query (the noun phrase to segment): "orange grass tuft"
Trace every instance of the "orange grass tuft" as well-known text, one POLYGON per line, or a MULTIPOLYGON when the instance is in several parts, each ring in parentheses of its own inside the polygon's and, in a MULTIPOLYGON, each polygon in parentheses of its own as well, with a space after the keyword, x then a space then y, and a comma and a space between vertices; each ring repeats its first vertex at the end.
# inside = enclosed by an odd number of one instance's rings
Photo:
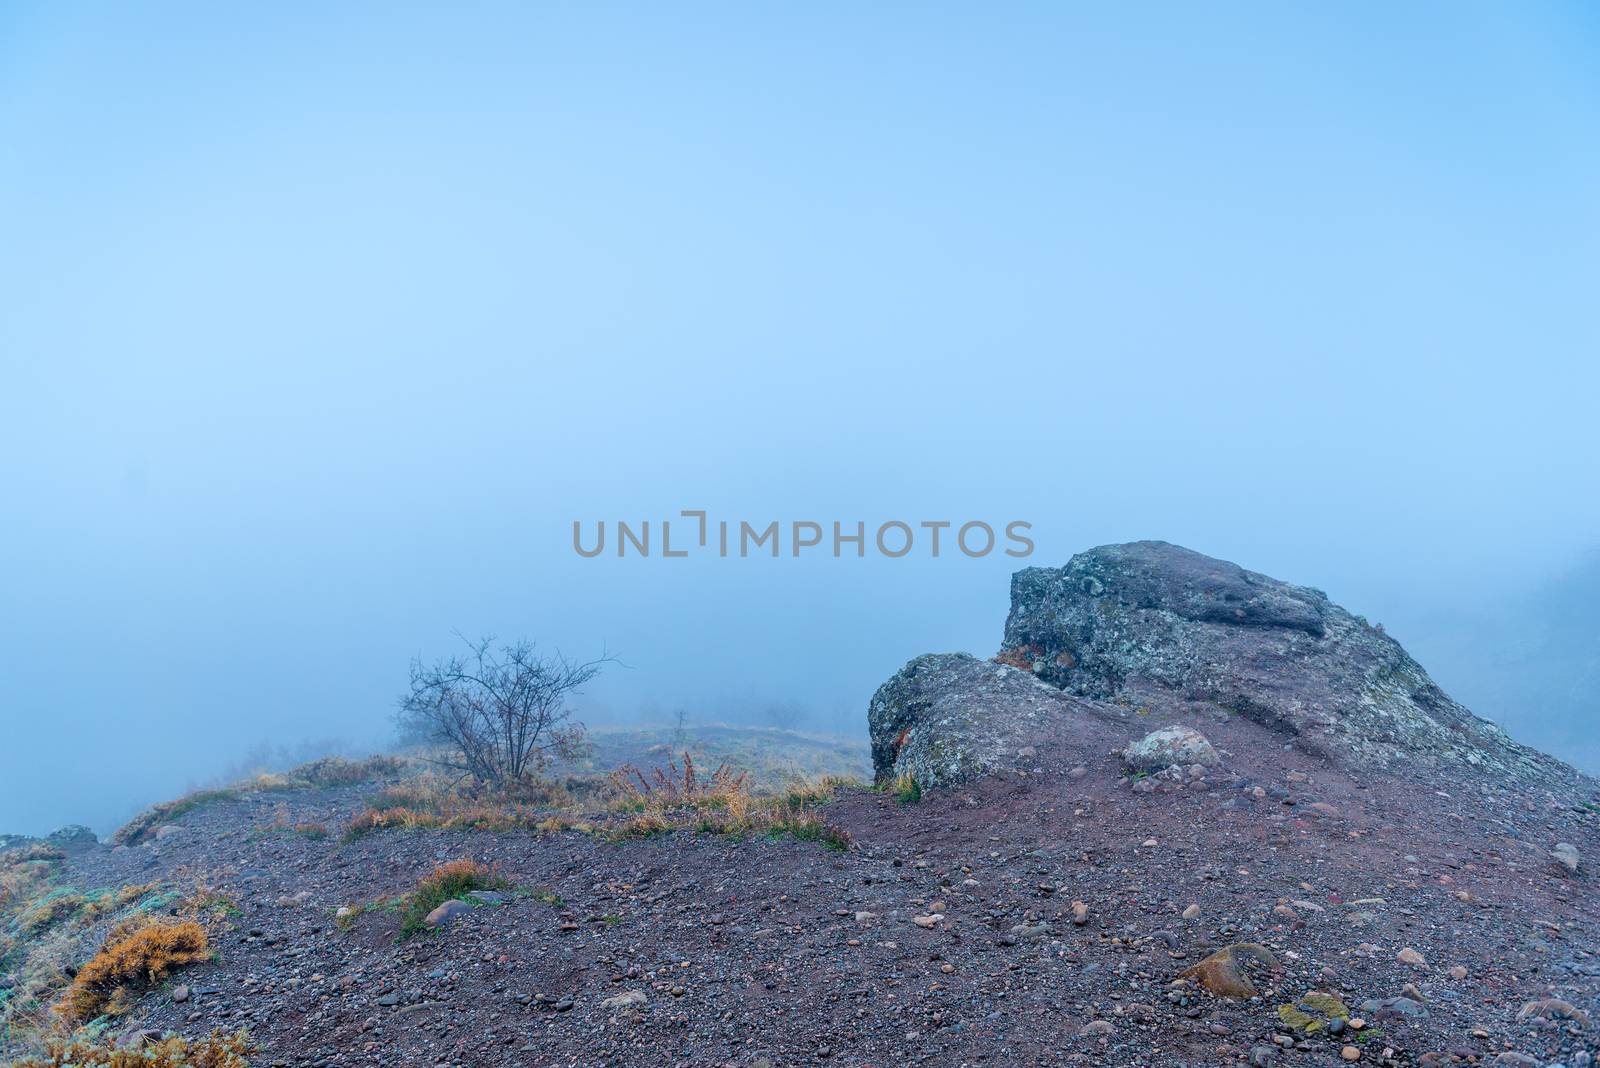
POLYGON ((210 958, 209 943, 205 928, 193 921, 148 923, 129 930, 125 924, 114 930, 107 942, 78 972, 65 996, 54 1010, 73 1023, 91 1019, 110 1009, 114 1011, 140 990, 161 980, 177 968, 210 958))

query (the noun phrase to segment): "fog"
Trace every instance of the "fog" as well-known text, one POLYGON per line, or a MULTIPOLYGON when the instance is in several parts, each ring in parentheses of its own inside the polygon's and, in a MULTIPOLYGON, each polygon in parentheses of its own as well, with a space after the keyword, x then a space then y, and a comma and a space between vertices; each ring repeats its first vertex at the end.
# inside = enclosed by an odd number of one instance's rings
POLYGON ((667 718, 764 721, 777 705, 804 730, 863 733, 870 692, 913 654, 998 647, 1011 571, 1111 541, 1160 537, 1322 590, 1405 642, 1448 690, 1525 738, 1595 769, 1597 597, 1562 598, 1600 540, 1600 328, 1593 295, 1600 241, 1597 23, 1582 5, 1014 7, 1004 11, 750 6, 415 9, 8 4, 0 15, 0 710, 0 830, 39 833, 73 820, 107 831, 139 807, 273 754, 385 746, 410 657, 450 653, 460 631, 621 659, 580 698, 591 726, 667 718), (579 556, 572 523, 690 524, 683 509, 726 521, 867 524, 869 552, 728 555, 579 556), (877 553, 870 533, 886 521, 1029 522, 1032 556, 877 553))

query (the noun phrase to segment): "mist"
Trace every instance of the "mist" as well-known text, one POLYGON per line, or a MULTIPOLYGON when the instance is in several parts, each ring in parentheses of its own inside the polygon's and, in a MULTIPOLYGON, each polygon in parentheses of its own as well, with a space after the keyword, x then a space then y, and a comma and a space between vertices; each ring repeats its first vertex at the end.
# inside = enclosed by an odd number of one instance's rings
POLYGON ((1159 7, 1134 34, 1115 9, 833 11, 475 7, 472 14, 167 5, 141 10, 13 4, 0 13, 0 475, 0 831, 39 833, 72 821, 107 831, 139 808, 250 763, 388 746, 408 664, 488 634, 621 661, 583 692, 578 716, 592 726, 713 719, 862 735, 871 691, 914 654, 998 648, 1011 572, 1107 542, 1159 537, 1304 585, 1387 627, 1457 697, 1523 739, 1594 771, 1600 532, 1600 330, 1592 294, 1600 242, 1597 25, 1587 8, 1557 5, 1159 7), (684 509, 748 523, 1028 522, 1033 554, 789 555, 579 556, 572 524, 680 522, 684 509))

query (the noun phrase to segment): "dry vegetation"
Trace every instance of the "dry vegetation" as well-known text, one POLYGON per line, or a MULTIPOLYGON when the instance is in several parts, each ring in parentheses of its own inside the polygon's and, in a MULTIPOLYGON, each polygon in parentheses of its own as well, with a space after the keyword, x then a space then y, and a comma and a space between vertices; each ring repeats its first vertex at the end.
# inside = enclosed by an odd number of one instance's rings
POLYGON ((824 778, 795 784, 778 796, 761 796, 751 793, 748 776, 722 764, 708 776, 697 775, 691 755, 685 751, 681 767, 675 760, 647 775, 627 765, 610 776, 616 795, 613 807, 631 815, 605 832, 613 840, 650 837, 679 830, 739 836, 759 835, 815 841, 835 850, 850 848, 850 834, 824 820, 818 811, 847 780, 824 778))
POLYGON ((469 859, 461 859, 441 865, 419 881, 417 887, 406 899, 403 907, 400 937, 404 939, 425 930, 425 918, 437 907, 447 901, 460 898, 474 890, 497 890, 507 888, 510 884, 488 867, 469 859))
POLYGON ((190 812, 208 805, 236 800, 249 793, 299 789, 331 789, 394 776, 403 772, 408 764, 404 759, 392 756, 375 756, 365 760, 353 761, 332 757, 316 760, 283 774, 262 774, 227 787, 199 790, 174 800, 153 806, 116 831, 111 840, 117 844, 136 845, 148 838, 160 827, 173 822, 190 812))
POLYGON ((647 772, 626 764, 604 777, 569 777, 561 783, 523 783, 513 792, 458 786, 428 772, 383 789, 345 828, 345 842, 383 830, 476 829, 496 831, 577 832, 600 834, 614 841, 645 838, 680 830, 722 834, 785 836, 817 841, 834 848, 848 848, 849 837, 823 820, 816 810, 854 780, 833 776, 793 780, 776 793, 756 793, 748 773, 723 763, 707 774, 698 770, 692 753, 683 752, 681 763, 674 759, 647 772))
POLYGON ((253 833, 257 837, 290 836, 305 838, 311 840, 323 840, 330 836, 326 825, 318 822, 294 822, 291 818, 288 805, 280 803, 276 809, 273 822, 256 828, 253 833))
POLYGON ((80 1023, 103 1014, 124 1012, 138 994, 180 968, 210 957, 209 940, 205 928, 195 920, 158 921, 136 918, 114 930, 102 948, 78 970, 70 988, 54 1010, 70 1023, 80 1023))
POLYGON ((190 1040, 175 1036, 136 1047, 118 1047, 109 1040, 56 1040, 46 1045, 44 1053, 12 1062, 7 1068, 248 1068, 248 1059, 254 1050, 248 1034, 243 1030, 230 1034, 215 1032, 208 1037, 190 1040))
POLYGON ((13 984, 0 997, 0 1036, 8 1043, 52 1029, 51 1005, 72 980, 79 961, 93 954, 96 945, 107 929, 135 920, 152 909, 172 904, 180 897, 153 884, 81 890, 60 883, 56 854, 48 848, 30 847, 0 856, 0 971, 9 975, 13 984))
MULTIPOLYGON (((170 884, 141 884, 81 890, 63 883, 59 852, 48 846, 35 845, 0 853, 0 970, 12 983, 0 996, 0 1046, 11 1051, 38 1050, 47 1038, 65 1041, 65 1029, 127 1009, 136 995, 174 970, 207 955, 208 927, 223 921, 232 906, 195 877, 193 891, 186 894, 170 884)), ((91 1057, 92 1047, 79 1046, 70 1048, 72 1057, 91 1057)), ((90 1059, 70 1063, 97 1064, 112 1062, 90 1059)), ((123 1060, 117 1064, 141 1064, 145 1061, 123 1060)))

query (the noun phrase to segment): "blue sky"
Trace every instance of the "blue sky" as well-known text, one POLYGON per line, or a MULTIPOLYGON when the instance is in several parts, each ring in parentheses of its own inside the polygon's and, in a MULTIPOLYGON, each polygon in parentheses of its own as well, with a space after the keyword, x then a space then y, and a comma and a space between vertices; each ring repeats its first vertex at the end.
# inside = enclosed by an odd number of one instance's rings
MULTIPOLYGON (((1585 4, 915 6, 589 5, 114 7, 19 3, 0 9, 0 552, 0 689, 6 728, 0 825, 35 831, 69 819, 112 824, 133 806, 202 779, 263 738, 381 740, 410 655, 446 651, 452 629, 525 636, 582 654, 608 645, 630 665, 590 692, 594 719, 680 702, 726 714, 776 698, 806 702, 818 727, 858 729, 870 690, 912 654, 998 644, 1011 561, 584 561, 569 551, 572 519, 649 518, 696 506, 743 518, 1031 520, 1042 565, 1099 542, 1158 536, 1321 588, 1405 639, 1443 611, 1547 576, 1600 539, 1596 255, 1600 248, 1597 19, 1585 4)), ((1538 737, 1537 709, 1485 710, 1538 737)))

